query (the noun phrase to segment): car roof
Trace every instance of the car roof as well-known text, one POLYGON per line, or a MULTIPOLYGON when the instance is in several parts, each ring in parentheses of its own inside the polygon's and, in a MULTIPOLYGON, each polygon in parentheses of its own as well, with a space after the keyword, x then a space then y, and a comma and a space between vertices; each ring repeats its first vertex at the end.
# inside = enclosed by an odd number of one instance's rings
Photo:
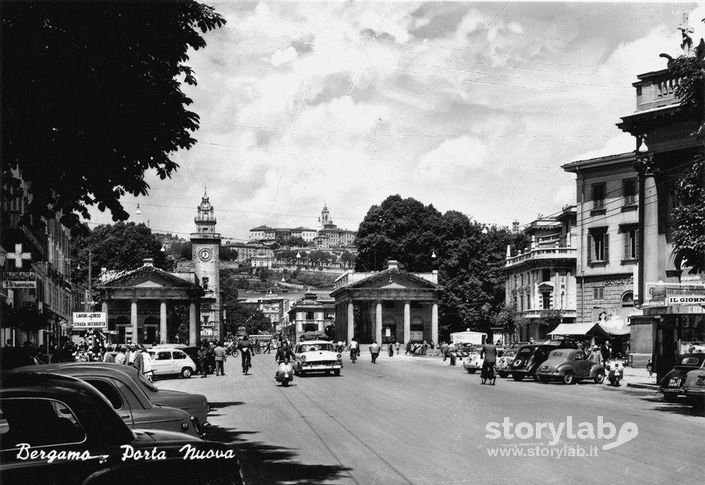
POLYGON ((320 340, 306 340, 308 341, 303 341, 296 344, 299 345, 314 345, 327 344, 331 345, 334 343, 330 341, 320 340))

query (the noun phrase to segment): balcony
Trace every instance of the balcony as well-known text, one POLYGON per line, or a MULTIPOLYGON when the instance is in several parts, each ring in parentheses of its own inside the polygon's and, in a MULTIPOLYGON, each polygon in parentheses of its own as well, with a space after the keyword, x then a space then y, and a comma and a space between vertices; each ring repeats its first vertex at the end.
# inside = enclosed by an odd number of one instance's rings
POLYGON ((577 248, 567 247, 558 247, 546 248, 535 248, 525 252, 521 252, 515 256, 506 257, 505 268, 511 267, 527 261, 534 260, 570 259, 577 259, 577 248))
POLYGON ((643 74, 638 76, 639 80, 632 85, 636 88, 637 100, 636 112, 649 110, 671 105, 675 105, 679 103, 678 99, 675 95, 675 90, 679 84, 679 79, 674 79, 669 77, 666 70, 643 74))
MULTIPOLYGON (((544 309, 528 309, 520 312, 523 317, 529 319, 536 319, 541 317, 542 312, 547 311, 544 309)), ((577 309, 571 309, 567 308, 561 309, 555 308, 551 308, 550 311, 556 310, 560 310, 564 320, 570 319, 575 320, 577 317, 577 309)))

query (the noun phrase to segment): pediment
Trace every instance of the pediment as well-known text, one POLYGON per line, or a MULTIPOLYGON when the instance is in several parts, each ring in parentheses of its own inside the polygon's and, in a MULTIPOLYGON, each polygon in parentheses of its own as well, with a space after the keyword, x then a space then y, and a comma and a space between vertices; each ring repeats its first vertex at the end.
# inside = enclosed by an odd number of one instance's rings
POLYGON ((149 280, 139 284, 133 285, 136 287, 162 287, 165 285, 158 283, 159 282, 149 280))
POLYGON ((352 288, 369 288, 392 289, 419 289, 436 288, 435 284, 409 273, 397 270, 395 271, 384 271, 355 283, 350 286, 352 288))
POLYGON ((189 281, 157 268, 149 266, 145 266, 132 271, 127 272, 101 286, 116 288, 127 288, 131 287, 150 288, 159 288, 164 287, 175 288, 186 288, 198 286, 189 281))

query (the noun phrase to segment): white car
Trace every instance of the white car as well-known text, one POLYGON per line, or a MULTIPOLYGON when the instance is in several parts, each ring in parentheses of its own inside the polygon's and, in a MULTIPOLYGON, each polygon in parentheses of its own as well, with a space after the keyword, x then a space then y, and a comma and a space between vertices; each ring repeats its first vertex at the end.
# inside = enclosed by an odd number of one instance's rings
POLYGON ((185 378, 188 378, 195 373, 197 367, 193 360, 187 354, 181 350, 172 348, 155 348, 149 350, 149 354, 152 358, 151 363, 154 376, 167 375, 180 375, 185 378))
POLYGON ((480 357, 480 349, 474 349, 468 352, 467 357, 463 358, 463 366, 467 372, 473 374, 476 372, 481 370, 485 359, 480 357))
POLYGON ((294 372, 298 375, 302 376, 308 373, 315 372, 323 372, 326 374, 334 373, 338 377, 343 366, 342 359, 342 355, 335 350, 335 345, 331 342, 319 340, 303 341, 295 345, 294 351, 295 357, 294 368, 294 372))

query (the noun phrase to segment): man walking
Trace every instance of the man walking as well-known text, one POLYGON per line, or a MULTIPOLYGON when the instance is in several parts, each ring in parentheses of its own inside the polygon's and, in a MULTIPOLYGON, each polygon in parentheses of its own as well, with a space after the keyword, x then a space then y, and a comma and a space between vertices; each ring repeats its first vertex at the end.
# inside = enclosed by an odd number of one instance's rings
POLYGON ((226 359, 226 351, 221 342, 218 343, 214 350, 215 358, 216 369, 215 374, 216 376, 221 375, 225 376, 224 369, 224 363, 226 359))
POLYGON ((372 362, 374 365, 376 362, 376 360, 379 355, 380 351, 380 347, 378 343, 375 341, 373 341, 369 348, 370 350, 372 362))
POLYGON ((359 354, 359 345, 355 338, 353 337, 350 344, 350 358, 354 364, 359 354))

